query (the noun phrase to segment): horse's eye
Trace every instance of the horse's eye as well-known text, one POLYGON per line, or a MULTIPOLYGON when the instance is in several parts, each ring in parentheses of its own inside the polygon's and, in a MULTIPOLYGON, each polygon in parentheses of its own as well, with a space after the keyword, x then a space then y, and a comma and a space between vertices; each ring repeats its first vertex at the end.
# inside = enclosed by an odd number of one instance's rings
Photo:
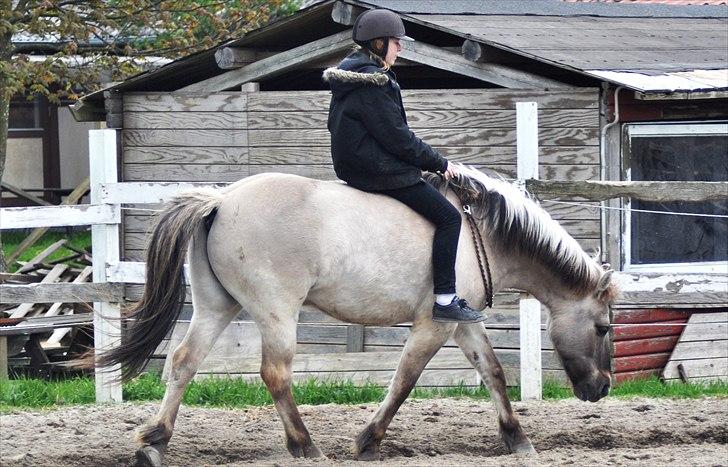
POLYGON ((604 336, 609 332, 610 328, 610 326, 608 325, 596 325, 596 330, 598 335, 600 336, 604 336))

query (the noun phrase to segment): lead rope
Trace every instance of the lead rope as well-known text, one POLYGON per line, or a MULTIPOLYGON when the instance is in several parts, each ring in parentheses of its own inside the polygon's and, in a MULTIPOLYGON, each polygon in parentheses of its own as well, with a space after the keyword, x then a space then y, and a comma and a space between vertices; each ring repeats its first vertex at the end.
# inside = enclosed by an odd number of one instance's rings
POLYGON ((485 308, 492 308, 493 304, 493 296, 492 279, 488 260, 481 234, 476 224, 469 205, 463 203, 462 207, 469 225, 475 246, 478 263, 485 290, 486 298, 485 308))
MULTIPOLYGON (((486 299, 485 308, 492 308, 493 304, 493 295, 492 278, 486 251, 484 245, 480 231, 477 227, 471 208, 469 204, 464 204, 462 200, 456 191, 452 190, 461 202, 463 211, 469 226, 476 252, 477 259, 485 291, 486 299)), ((445 192, 449 188, 450 182, 446 180, 445 192)))

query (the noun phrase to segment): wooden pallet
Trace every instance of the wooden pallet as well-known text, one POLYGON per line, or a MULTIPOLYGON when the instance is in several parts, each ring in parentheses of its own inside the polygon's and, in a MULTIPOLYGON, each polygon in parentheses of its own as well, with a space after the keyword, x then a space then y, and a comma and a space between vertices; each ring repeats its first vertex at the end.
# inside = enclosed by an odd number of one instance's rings
MULTIPOLYGON (((8 363, 12 357, 15 361, 28 361, 35 374, 42 376, 47 372, 46 367, 49 361, 46 351, 68 348, 73 344, 74 334, 73 330, 80 325, 86 325, 92 321, 92 309, 88 304, 58 303, 24 303, 8 306, 0 311, 0 379, 8 377, 8 363), (25 360, 17 360, 16 355, 26 355, 25 360)), ((87 251, 70 246, 65 239, 56 242, 41 252, 28 262, 23 263, 16 273, 0 273, 0 284, 17 284, 84 283, 89 281, 92 275, 91 256, 87 251), (51 255, 64 247, 73 253, 57 260, 47 260, 51 255), (76 265, 68 265, 71 261, 76 265)))

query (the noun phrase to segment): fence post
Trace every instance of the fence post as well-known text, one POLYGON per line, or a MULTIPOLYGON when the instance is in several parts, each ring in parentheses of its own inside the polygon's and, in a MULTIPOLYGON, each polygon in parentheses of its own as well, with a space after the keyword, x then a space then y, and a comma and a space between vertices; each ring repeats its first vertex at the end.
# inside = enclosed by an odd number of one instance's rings
MULTIPOLYGON (((541 326, 541 307, 539 301, 527 294, 521 294, 519 305, 520 319, 520 380, 521 400, 542 400, 541 326)), ((538 107, 536 102, 517 102, 516 107, 517 133, 517 177, 519 186, 525 191, 525 180, 530 179, 538 179, 538 107)))
MULTIPOLYGON (((105 130, 89 130, 89 150, 90 172, 91 204, 102 204, 100 184, 117 182, 117 130, 103 129, 105 130)), ((93 282, 97 283, 107 282, 106 265, 111 262, 119 263, 119 228, 118 224, 92 225, 93 282)), ((94 302, 94 341, 96 350, 106 350, 119 344, 120 328, 119 322, 120 314, 120 305, 104 302, 94 302)), ((119 368, 101 369, 97 368, 95 372, 96 402, 122 402, 122 390, 118 379, 121 373, 119 368)), ((116 205, 115 209, 120 210, 120 205, 116 205)))

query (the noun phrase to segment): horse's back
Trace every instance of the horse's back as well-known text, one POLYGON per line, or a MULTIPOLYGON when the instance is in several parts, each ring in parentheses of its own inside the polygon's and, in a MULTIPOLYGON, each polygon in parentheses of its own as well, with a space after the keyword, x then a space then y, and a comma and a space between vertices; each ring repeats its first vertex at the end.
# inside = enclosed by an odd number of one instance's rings
MULTIPOLYGON (((364 319, 362 311, 371 308, 400 309, 402 315, 411 313, 431 287, 430 255, 433 226, 401 203, 389 197, 364 192, 335 181, 321 181, 295 175, 266 173, 249 177, 228 188, 209 233, 208 252, 214 270, 227 289, 238 284, 255 286, 262 277, 270 287, 302 294, 317 307, 344 320, 364 319)), ((401 321, 396 312, 390 317, 393 322, 401 321)))

